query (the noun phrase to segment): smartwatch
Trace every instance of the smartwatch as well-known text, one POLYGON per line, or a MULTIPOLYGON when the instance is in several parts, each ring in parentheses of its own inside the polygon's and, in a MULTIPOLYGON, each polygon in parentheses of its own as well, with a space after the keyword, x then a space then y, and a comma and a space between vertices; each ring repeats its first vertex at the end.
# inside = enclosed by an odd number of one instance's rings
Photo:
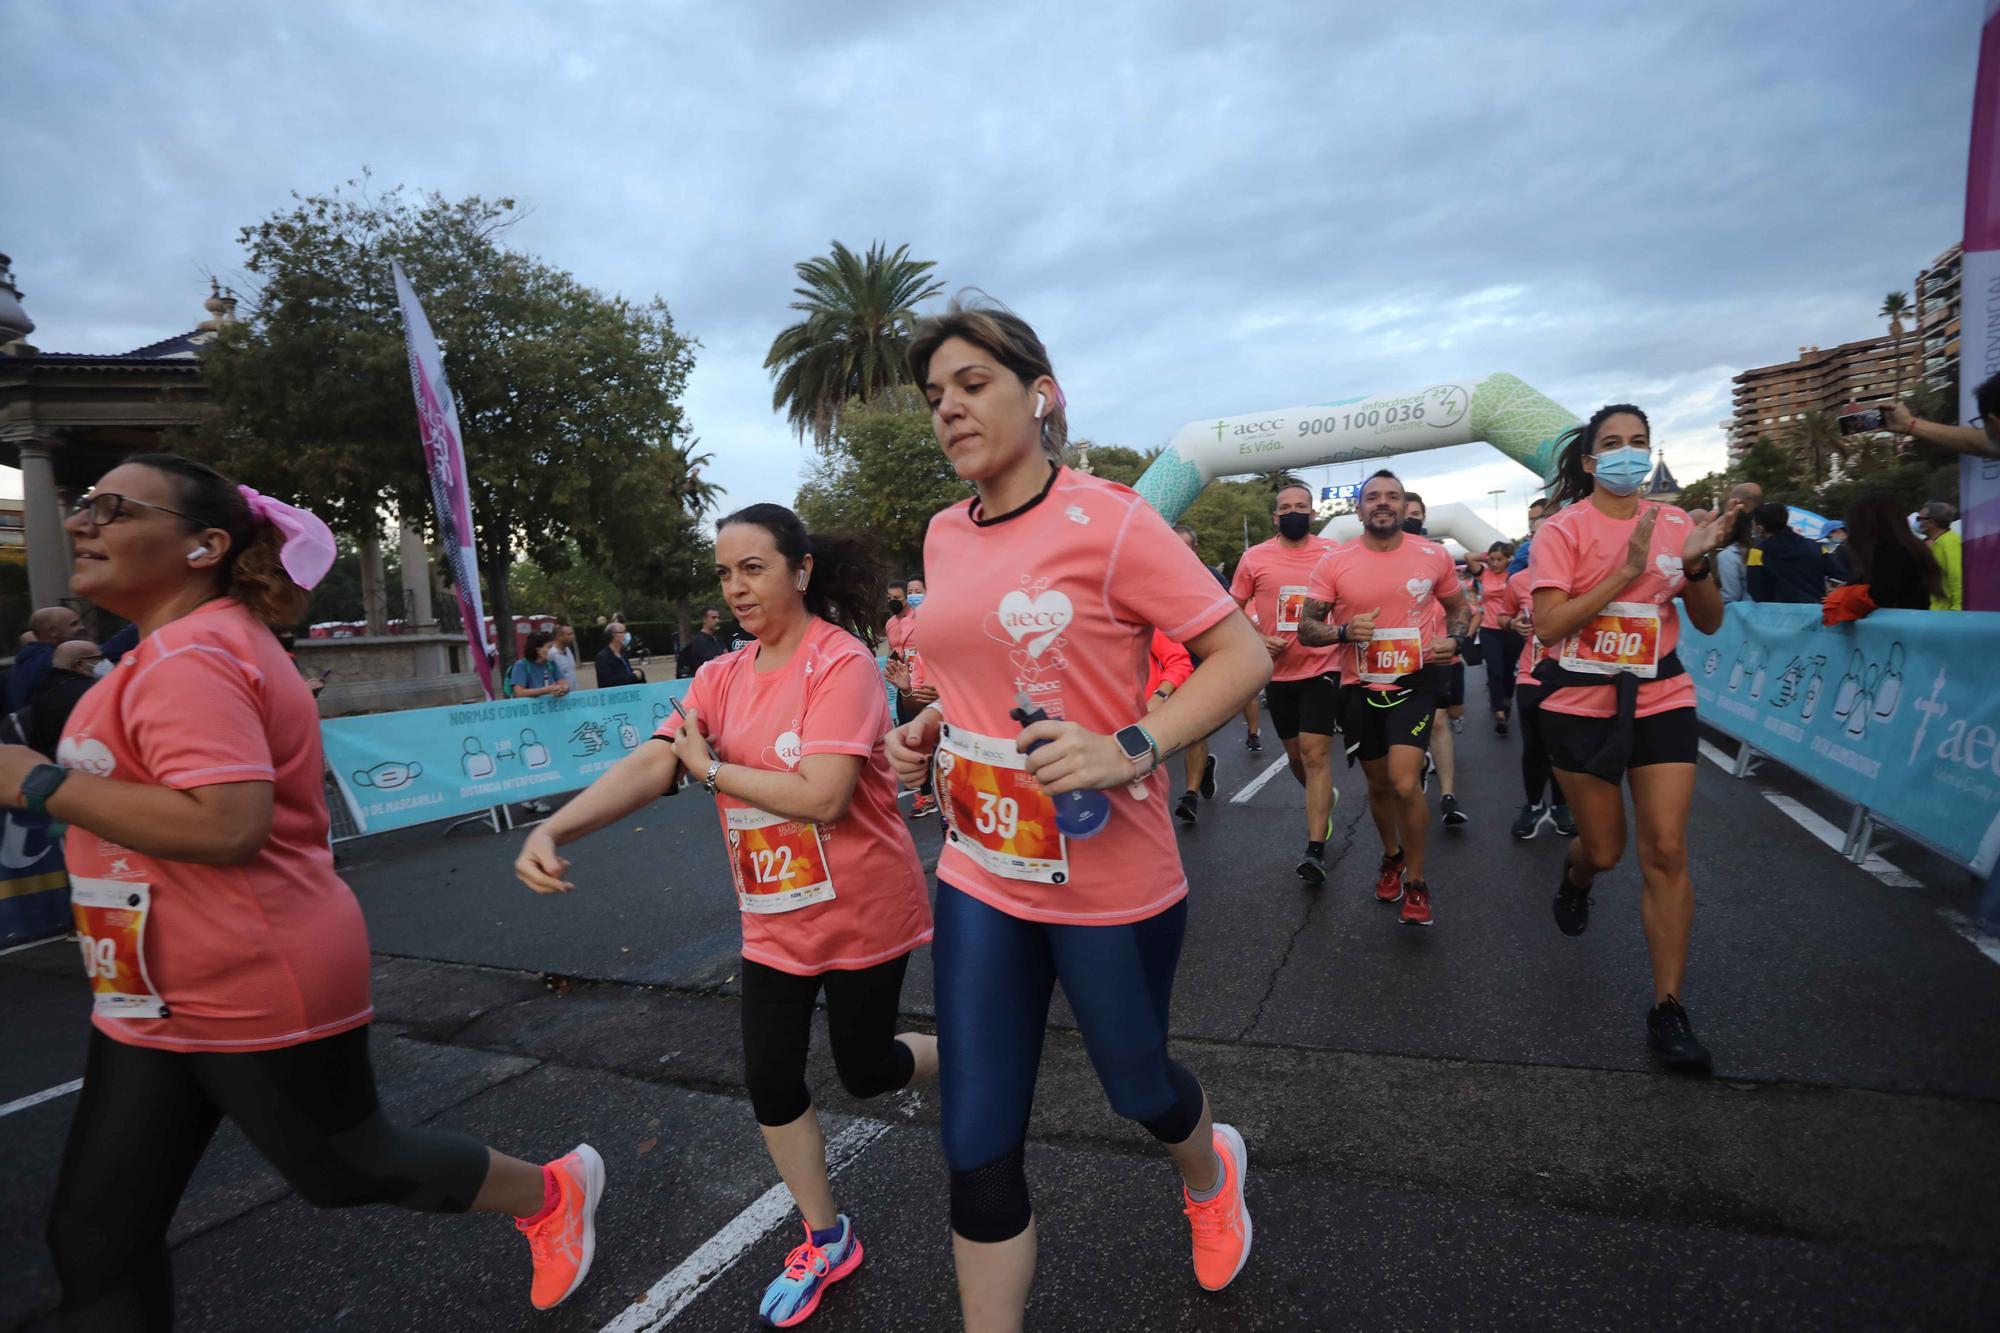
POLYGON ((32 768, 22 782, 21 787, 25 808, 37 816, 47 817, 45 802, 63 783, 69 775, 69 770, 58 765, 45 763, 32 768))
POLYGON ((1144 776, 1159 766, 1160 757, 1157 744, 1144 727, 1135 723, 1118 731, 1114 737, 1125 757, 1136 765, 1150 756, 1152 762, 1139 776, 1144 776))
POLYGON ((1699 565, 1698 570, 1693 564, 1684 566, 1683 571, 1684 578, 1688 582, 1700 582, 1710 577, 1713 569, 1712 557, 1710 553, 1705 553, 1695 564, 1699 565))

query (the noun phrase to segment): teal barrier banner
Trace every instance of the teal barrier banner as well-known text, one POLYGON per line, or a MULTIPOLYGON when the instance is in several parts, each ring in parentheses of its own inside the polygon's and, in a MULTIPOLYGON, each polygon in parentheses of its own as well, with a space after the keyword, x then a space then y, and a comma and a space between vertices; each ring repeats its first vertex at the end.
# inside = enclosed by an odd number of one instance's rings
POLYGON ((1699 715, 1706 722, 1864 807, 1986 876, 2000 853, 2000 691, 1993 682, 2000 651, 2000 613, 1879 611, 1858 622, 1824 627, 1818 605, 1737 605, 1726 607, 1725 623, 1714 636, 1701 635, 1683 618, 1679 654, 1695 685, 1699 715))
POLYGON ((492 807, 579 790, 647 740, 671 712, 671 701, 686 692, 687 679, 575 692, 564 696, 505 700, 333 719, 321 723, 326 760, 363 833, 376 833, 438 820, 479 814, 492 807))

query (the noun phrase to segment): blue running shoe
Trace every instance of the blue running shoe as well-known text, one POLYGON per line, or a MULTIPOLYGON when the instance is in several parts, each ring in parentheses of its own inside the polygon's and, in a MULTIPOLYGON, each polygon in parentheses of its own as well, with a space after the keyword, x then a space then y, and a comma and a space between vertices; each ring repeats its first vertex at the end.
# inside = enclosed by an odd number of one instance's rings
POLYGON ((815 1312, 826 1287, 858 1270, 865 1254, 852 1222, 844 1213, 838 1217, 840 1236, 824 1247, 815 1243, 808 1224, 806 1242, 789 1252, 784 1271, 767 1288, 760 1306, 760 1317, 767 1326, 785 1328, 801 1324, 815 1312))

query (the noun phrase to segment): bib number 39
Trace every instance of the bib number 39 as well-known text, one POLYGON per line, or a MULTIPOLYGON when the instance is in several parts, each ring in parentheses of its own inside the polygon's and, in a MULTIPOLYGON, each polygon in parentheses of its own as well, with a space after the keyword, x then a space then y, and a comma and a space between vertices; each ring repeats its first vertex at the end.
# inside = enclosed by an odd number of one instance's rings
POLYGON ((984 736, 948 725, 940 739, 936 768, 950 844, 991 873, 1008 879, 1060 885, 1068 880, 1066 841, 1056 825, 1053 801, 1031 778, 1012 740, 984 736))

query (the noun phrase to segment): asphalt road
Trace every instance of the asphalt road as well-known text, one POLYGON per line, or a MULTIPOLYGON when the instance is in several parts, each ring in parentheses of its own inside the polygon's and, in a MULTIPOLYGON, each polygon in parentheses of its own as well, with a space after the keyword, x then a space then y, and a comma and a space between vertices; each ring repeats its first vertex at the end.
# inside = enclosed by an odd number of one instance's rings
MULTIPOLYGON (((1179 1053, 1249 1142, 1256 1252, 1234 1287, 1210 1296, 1193 1284, 1173 1172, 1142 1131, 1110 1114, 1059 1001, 1033 1124, 1030 1164, 1043 1243, 1030 1327, 1053 1329, 2000 1327, 2000 945, 1962 929, 1977 893, 1963 874, 1910 846, 1887 853, 1913 883, 1889 883, 1846 863, 1765 797, 1776 790, 1840 822, 1839 808, 1777 770, 1743 782, 1704 762, 1689 836, 1699 903, 1686 1003, 1718 1063, 1714 1078, 1689 1080, 1655 1070, 1642 1043, 1650 983, 1630 864, 1600 881, 1591 932, 1565 939, 1548 917, 1561 840, 1512 841, 1517 751, 1474 716, 1458 743, 1467 828, 1432 831, 1433 929, 1405 929, 1369 893, 1377 852, 1357 773, 1340 769, 1339 860, 1325 890, 1305 890, 1291 870, 1304 835, 1297 786, 1282 772, 1244 803, 1229 800, 1279 755, 1245 753, 1237 726, 1219 740, 1222 794, 1180 838, 1192 885, 1190 930, 1173 1006, 1179 1053)), ((375 1051, 386 1107, 401 1120, 461 1128, 536 1160, 588 1139, 611 1169, 592 1280, 558 1312, 531 1311, 525 1247, 502 1220, 308 1208, 227 1127, 197 1176, 173 1231, 182 1327, 194 1329, 599 1329, 662 1287, 687 1296, 669 1329, 747 1329, 798 1223, 758 1204, 777 1181, 738 1085, 737 924, 711 803, 697 789, 663 801, 574 849, 577 894, 537 899, 508 872, 519 834, 425 828, 342 846, 377 951, 375 1051)), ((868 1264, 831 1292, 810 1327, 859 1330, 947 1329, 957 1322, 933 1096, 924 1090, 859 1105, 840 1092, 820 1041, 813 1076, 830 1134, 854 1150, 835 1191, 863 1229, 868 1264)), ((78 1077, 88 1002, 71 948, 56 944, 0 957, 0 1105, 78 1077)), ((0 1116, 0 1327, 39 1323, 55 1299, 40 1232, 73 1096, 0 1116)), ((904 998, 919 1024, 930 1009, 929 954, 920 950, 904 998)), ((940 834, 929 819, 912 827, 928 859, 940 834)))

